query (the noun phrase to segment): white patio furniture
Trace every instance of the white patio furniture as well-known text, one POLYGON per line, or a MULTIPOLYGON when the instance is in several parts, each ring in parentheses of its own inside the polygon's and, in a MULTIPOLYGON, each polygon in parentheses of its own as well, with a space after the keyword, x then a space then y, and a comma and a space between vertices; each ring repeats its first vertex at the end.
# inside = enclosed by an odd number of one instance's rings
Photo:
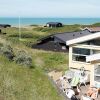
POLYGON ((75 95, 75 94, 74 90, 70 89, 69 88, 66 92, 66 96, 70 99, 71 99, 71 97, 75 95))
POLYGON ((93 100, 91 97, 82 95, 81 98, 81 100, 93 100))
POLYGON ((65 72, 65 74, 68 80, 69 79, 70 79, 74 77, 74 71, 69 70, 65 72))
POLYGON ((66 76, 65 75, 62 77, 60 77, 61 84, 61 88, 63 91, 64 92, 67 90, 65 89, 71 88, 71 87, 68 81, 66 76))
POLYGON ((86 81, 87 83, 88 77, 90 75, 86 74, 85 76, 80 76, 80 80, 79 85, 81 86, 83 83, 86 87, 86 81))

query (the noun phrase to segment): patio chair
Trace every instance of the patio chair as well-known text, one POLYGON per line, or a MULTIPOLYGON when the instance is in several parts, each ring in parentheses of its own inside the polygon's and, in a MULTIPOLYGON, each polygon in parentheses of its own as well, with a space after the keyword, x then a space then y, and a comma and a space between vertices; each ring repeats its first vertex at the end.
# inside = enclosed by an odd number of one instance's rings
POLYGON ((69 89, 66 91, 66 95, 69 99, 73 98, 71 97, 75 95, 75 93, 73 89, 69 89))
POLYGON ((72 78, 71 85, 73 87, 77 87, 77 86, 79 83, 80 78, 77 76, 76 76, 72 78))
POLYGON ((86 87, 86 81, 87 83, 88 77, 90 75, 86 74, 85 76, 80 76, 80 80, 79 85, 81 86, 83 83, 86 87))
POLYGON ((61 82, 61 88, 63 91, 64 92, 67 90, 65 89, 71 88, 71 87, 68 81, 66 76, 64 76, 60 78, 61 82))
POLYGON ((81 76, 85 76, 86 72, 85 74, 85 69, 86 68, 82 67, 81 66, 80 71, 81 76))
POLYGON ((69 70, 65 72, 65 74, 67 78, 68 79, 72 79, 74 76, 74 71, 69 70))
POLYGON ((81 98, 81 100, 94 100, 92 98, 85 95, 82 95, 81 98))

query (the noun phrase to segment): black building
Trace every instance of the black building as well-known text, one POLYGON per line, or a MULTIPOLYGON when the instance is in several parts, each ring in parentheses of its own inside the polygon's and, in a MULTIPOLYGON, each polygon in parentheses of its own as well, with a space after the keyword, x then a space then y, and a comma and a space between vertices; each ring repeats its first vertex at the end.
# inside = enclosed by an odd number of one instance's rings
POLYGON ((62 23, 58 22, 49 22, 45 25, 48 27, 62 27, 63 26, 62 23))
POLYGON ((0 32, 1 34, 1 30, 0 28, 0 32))
POLYGON ((4 28, 11 27, 11 25, 7 24, 0 24, 0 28, 4 28))
POLYGON ((32 47, 36 49, 40 49, 52 51, 63 52, 68 52, 69 48, 66 44, 66 41, 76 38, 84 36, 90 34, 94 34, 88 31, 89 30, 85 30, 83 31, 75 32, 71 32, 59 33, 45 37, 39 40, 38 39, 38 43, 33 45, 32 47))

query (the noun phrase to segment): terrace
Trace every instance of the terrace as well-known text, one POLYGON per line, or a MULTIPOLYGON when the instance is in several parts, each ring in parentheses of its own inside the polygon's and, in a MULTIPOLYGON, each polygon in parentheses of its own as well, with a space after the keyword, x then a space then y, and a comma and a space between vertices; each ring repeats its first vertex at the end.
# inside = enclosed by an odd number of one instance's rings
MULTIPOLYGON (((62 81, 64 80, 61 80, 61 77, 65 77, 67 75, 64 74, 63 76, 63 72, 53 71, 47 74, 49 75, 49 76, 53 82, 54 86, 55 85, 59 92, 59 94, 62 94, 67 100, 71 100, 69 99, 68 98, 66 94, 67 89, 69 89, 69 86, 67 82, 64 83, 65 87, 67 86, 67 87, 66 91, 62 90, 64 89, 62 86, 62 81)), ((80 91, 78 94, 77 90, 77 86, 75 86, 72 88, 75 92, 76 95, 75 96, 80 99, 83 97, 81 96, 84 96, 87 92, 89 90, 90 84, 88 83, 86 83, 86 87, 84 84, 81 84, 80 88, 79 86, 80 91)), ((94 100, 100 100, 100 92, 98 89, 98 95, 96 99, 94 100)), ((91 100, 93 99, 89 99, 87 100, 91 100)))

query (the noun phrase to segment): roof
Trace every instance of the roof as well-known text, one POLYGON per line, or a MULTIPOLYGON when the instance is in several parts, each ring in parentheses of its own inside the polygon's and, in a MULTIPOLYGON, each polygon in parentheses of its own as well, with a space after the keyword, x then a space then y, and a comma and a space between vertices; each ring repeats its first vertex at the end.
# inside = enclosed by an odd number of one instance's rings
POLYGON ((88 30, 92 32, 100 32, 100 27, 87 27, 82 30, 88 30))
POLYGON ((57 33, 53 35, 50 35, 46 37, 40 39, 40 40, 44 40, 50 37, 56 38, 66 44, 66 40, 67 41, 80 37, 90 34, 94 34, 86 30, 83 31, 75 32, 69 32, 61 33, 57 33))
POLYGON ((100 38, 100 32, 97 32, 93 34, 89 34, 85 36, 80 37, 67 41, 66 40, 66 45, 71 45, 77 43, 86 42, 84 41, 92 40, 98 38, 100 38))
POLYGON ((79 37, 85 36, 89 34, 93 34, 91 32, 84 30, 86 31, 73 32, 60 33, 53 36, 61 40, 66 43, 66 41, 67 41, 78 38, 79 37))
POLYGON ((46 24, 63 24, 60 22, 49 22, 46 24))

